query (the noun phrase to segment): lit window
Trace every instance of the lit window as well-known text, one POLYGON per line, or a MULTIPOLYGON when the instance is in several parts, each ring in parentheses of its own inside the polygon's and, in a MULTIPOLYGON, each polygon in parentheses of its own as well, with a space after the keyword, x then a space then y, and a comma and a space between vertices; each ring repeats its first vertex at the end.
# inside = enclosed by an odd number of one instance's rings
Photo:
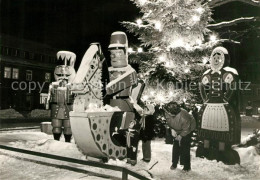
POLYGON ((13 49, 13 56, 18 56, 18 50, 17 49, 13 49))
POLYGON ((43 63, 44 59, 44 55, 40 55, 40 59, 43 63))
POLYGON ((7 46, 5 49, 5 54, 8 55, 9 55, 9 48, 7 46))
POLYGON ((5 67, 4 72, 4 78, 11 78, 11 68, 9 67, 5 67))
POLYGON ((51 82, 51 73, 45 73, 45 82, 51 82))
POLYGON ((12 75, 13 80, 14 79, 18 79, 19 77, 19 69, 15 68, 13 68, 12 75))
POLYGON ((29 59, 34 59, 34 53, 29 53, 29 59))
POLYGON ((26 79, 27 81, 31 81, 32 79, 32 71, 30 70, 26 70, 26 79))

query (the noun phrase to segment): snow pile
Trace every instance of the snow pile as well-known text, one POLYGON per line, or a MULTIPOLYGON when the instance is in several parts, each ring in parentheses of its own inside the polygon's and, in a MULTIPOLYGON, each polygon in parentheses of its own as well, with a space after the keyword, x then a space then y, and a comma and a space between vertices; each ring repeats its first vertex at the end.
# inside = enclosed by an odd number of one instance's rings
POLYGON ((84 112, 113 112, 122 111, 119 107, 115 106, 117 107, 113 107, 109 105, 106 105, 100 108, 93 106, 89 106, 91 107, 84 112))
POLYGON ((244 123, 257 122, 257 118, 250 116, 245 116, 241 115, 241 122, 244 123))
POLYGON ((50 117, 51 111, 50 110, 38 109, 34 109, 36 110, 32 110, 29 115, 29 117, 38 118, 40 118, 43 117, 41 118, 50 117))
POLYGON ((249 116, 241 116, 241 127, 256 128, 260 128, 260 121, 257 119, 253 117, 249 116))
POLYGON ((260 129, 254 129, 252 134, 249 134, 247 137, 243 138, 242 137, 241 144, 240 143, 239 147, 244 147, 253 146, 258 144, 260 147, 260 129))
POLYGON ((241 160, 242 163, 245 164, 255 162, 255 161, 259 163, 256 164, 260 165, 260 156, 257 152, 255 147, 253 146, 248 146, 250 147, 242 148, 236 148, 235 150, 239 153, 241 160))
POLYGON ((19 141, 11 142, 10 144, 15 147, 25 149, 52 154, 80 159, 86 159, 86 156, 81 153, 72 139, 72 143, 68 143, 64 142, 64 139, 62 135, 61 140, 62 141, 57 141, 53 140, 53 136, 52 135, 48 135, 44 133, 38 132, 19 132, 19 134, 17 133, 8 133, 8 138, 11 139, 19 139, 19 141))
POLYGON ((256 137, 254 136, 256 135, 252 134, 250 135, 249 135, 245 138, 241 140, 241 144, 244 145, 246 145, 250 140, 251 142, 252 138, 256 137))
POLYGON ((3 109, 5 110, 0 110, 0 119, 4 119, 15 118, 24 118, 24 116, 15 110, 13 109, 3 109))

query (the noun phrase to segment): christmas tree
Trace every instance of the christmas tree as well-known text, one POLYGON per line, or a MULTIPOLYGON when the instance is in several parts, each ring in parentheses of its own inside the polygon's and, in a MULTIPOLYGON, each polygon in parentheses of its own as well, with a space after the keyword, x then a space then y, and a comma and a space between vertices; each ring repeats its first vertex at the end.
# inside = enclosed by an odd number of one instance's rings
POLYGON ((201 0, 132 0, 140 10, 142 17, 135 22, 122 22, 129 32, 135 34, 141 42, 141 46, 146 50, 138 49, 135 53, 132 48, 129 48, 129 62, 137 62, 140 66, 140 77, 146 81, 146 87, 141 100, 160 105, 166 104, 171 101, 182 103, 187 101, 201 102, 198 89, 198 82, 202 74, 206 69, 206 65, 213 47, 217 45, 217 35, 210 31, 207 26, 211 20, 211 10, 205 2, 201 0))

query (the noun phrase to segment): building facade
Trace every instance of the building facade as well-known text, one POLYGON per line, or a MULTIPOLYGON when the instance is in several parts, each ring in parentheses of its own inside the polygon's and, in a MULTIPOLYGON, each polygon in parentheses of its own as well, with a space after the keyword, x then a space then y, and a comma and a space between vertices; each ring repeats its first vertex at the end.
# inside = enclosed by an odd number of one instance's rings
POLYGON ((240 101, 241 111, 245 111, 245 107, 248 105, 248 101, 250 101, 253 108, 253 114, 260 114, 259 110, 258 110, 260 107, 260 59, 255 58, 253 59, 249 59, 247 62, 243 63, 242 62, 240 77, 243 82, 242 90, 240 94, 240 101))
POLYGON ((47 93, 48 91, 49 83, 54 80, 53 74, 56 64, 56 56, 57 50, 54 49, 47 45, 38 43, 31 41, 17 38, 7 35, 1 34, 0 37, 0 108, 2 109, 13 108, 17 110, 24 111, 28 111, 34 109, 44 107, 40 103, 40 93, 47 93))

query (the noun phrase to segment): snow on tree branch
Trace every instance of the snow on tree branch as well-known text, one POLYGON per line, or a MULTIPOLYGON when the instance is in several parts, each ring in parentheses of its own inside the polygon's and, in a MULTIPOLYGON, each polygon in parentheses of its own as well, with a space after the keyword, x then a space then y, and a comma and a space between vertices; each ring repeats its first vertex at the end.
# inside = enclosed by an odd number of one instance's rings
POLYGON ((230 39, 220 39, 217 41, 222 42, 228 42, 236 44, 241 44, 239 43, 241 42, 230 39))
POLYGON ((223 27, 226 27, 234 25, 239 23, 246 22, 259 21, 260 19, 259 17, 240 17, 242 18, 238 18, 230 21, 226 21, 214 24, 209 24, 207 27, 211 29, 219 29, 223 27))
POLYGON ((212 1, 208 2, 208 6, 212 8, 220 6, 224 4, 225 4, 236 1, 242 2, 248 4, 255 6, 260 7, 260 1, 258 0, 210 0, 212 1))

